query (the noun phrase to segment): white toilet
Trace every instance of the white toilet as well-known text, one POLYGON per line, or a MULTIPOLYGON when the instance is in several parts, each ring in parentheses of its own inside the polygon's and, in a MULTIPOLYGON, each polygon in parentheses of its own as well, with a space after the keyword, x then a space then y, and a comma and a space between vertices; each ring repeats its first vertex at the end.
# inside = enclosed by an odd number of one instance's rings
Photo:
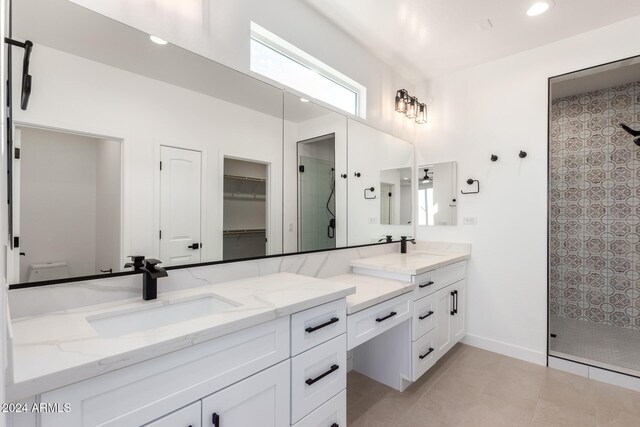
POLYGON ((32 282, 50 280, 69 278, 67 263, 63 261, 58 262, 38 263, 29 265, 28 276, 28 282, 32 282))

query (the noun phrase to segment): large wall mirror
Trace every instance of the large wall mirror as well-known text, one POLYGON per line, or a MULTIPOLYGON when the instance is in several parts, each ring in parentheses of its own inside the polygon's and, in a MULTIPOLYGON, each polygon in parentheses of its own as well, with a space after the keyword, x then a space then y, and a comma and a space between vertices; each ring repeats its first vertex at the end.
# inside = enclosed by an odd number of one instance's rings
MULTIPOLYGON (((156 44, 144 33, 65 0, 22 0, 12 5, 13 38, 34 42, 30 65, 34 85, 26 112, 14 106, 14 140, 22 155, 13 161, 13 234, 21 239, 18 246, 8 254, 8 278, 10 283, 49 281, 81 276, 106 275, 123 271, 130 254, 159 258, 165 267, 327 249, 377 242, 382 235, 413 235, 411 192, 405 194, 416 180, 392 181, 393 170, 404 176, 413 164, 413 145, 312 102, 169 43, 156 44), (394 185, 392 202, 381 197, 384 185, 394 185)), ((14 105, 20 94, 22 62, 13 60, 14 105)))
POLYGON ((423 165, 418 167, 416 176, 418 192, 418 225, 436 226, 441 225, 456 225, 457 221, 457 202, 458 198, 457 189, 457 165, 455 161, 423 165))

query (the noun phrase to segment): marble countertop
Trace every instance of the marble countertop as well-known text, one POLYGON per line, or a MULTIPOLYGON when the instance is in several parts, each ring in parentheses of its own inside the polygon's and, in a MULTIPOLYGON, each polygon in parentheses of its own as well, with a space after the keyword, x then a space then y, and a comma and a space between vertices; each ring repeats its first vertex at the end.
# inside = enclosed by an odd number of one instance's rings
POLYGON ((449 265, 470 258, 470 251, 454 251, 426 249, 419 249, 409 250, 407 254, 396 253, 383 255, 350 261, 352 267, 381 271, 411 275, 416 275, 449 265))
POLYGON ((355 274, 345 274, 329 277, 327 280, 356 286, 356 293, 347 297, 347 314, 353 314, 387 300, 414 290, 416 286, 415 283, 377 277, 355 274))
POLYGON ((8 402, 25 398, 165 354, 344 297, 356 292, 355 285, 287 273, 278 273, 253 278, 202 286, 179 291, 161 293, 155 301, 144 301, 140 298, 112 302, 15 319, 11 323, 13 346, 13 370, 7 385, 8 402), (117 336, 100 335, 90 323, 91 319, 108 317, 110 313, 165 306, 176 302, 196 299, 205 296, 211 296, 234 305, 226 311, 117 336))

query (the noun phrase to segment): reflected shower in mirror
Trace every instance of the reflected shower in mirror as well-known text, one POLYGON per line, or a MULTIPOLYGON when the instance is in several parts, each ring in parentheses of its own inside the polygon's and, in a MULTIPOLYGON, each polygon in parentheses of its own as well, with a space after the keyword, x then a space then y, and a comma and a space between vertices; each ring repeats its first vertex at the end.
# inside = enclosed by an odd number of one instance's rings
POLYGON ((411 224, 412 218, 412 167, 382 170, 380 173, 380 224, 389 225, 411 224))
POLYGON ((419 167, 417 175, 418 187, 418 225, 456 225, 457 221, 457 170, 456 161, 424 165, 419 167))
POLYGON ((346 193, 347 184, 346 175, 346 117, 298 96, 286 92, 284 101, 285 119, 285 179, 284 186, 285 208, 284 216, 285 226, 284 244, 285 252, 307 251, 343 247, 347 245, 346 227, 347 206, 346 193))

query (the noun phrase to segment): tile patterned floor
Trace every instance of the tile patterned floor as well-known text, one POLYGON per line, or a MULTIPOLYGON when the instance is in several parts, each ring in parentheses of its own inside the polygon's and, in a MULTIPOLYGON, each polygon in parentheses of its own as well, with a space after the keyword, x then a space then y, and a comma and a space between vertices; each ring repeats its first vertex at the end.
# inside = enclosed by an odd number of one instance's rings
POLYGON ((609 369, 621 371, 636 376, 640 376, 640 331, 621 327, 611 326, 556 316, 550 316, 549 322, 550 332, 558 336, 550 339, 550 353, 557 356, 609 369))
POLYGON ((543 426, 581 427, 598 426, 640 427, 640 393, 605 384, 556 370, 543 367, 464 345, 458 344, 426 374, 402 394, 353 371, 348 374, 348 427, 377 426, 397 427, 474 426, 492 427, 543 426))

